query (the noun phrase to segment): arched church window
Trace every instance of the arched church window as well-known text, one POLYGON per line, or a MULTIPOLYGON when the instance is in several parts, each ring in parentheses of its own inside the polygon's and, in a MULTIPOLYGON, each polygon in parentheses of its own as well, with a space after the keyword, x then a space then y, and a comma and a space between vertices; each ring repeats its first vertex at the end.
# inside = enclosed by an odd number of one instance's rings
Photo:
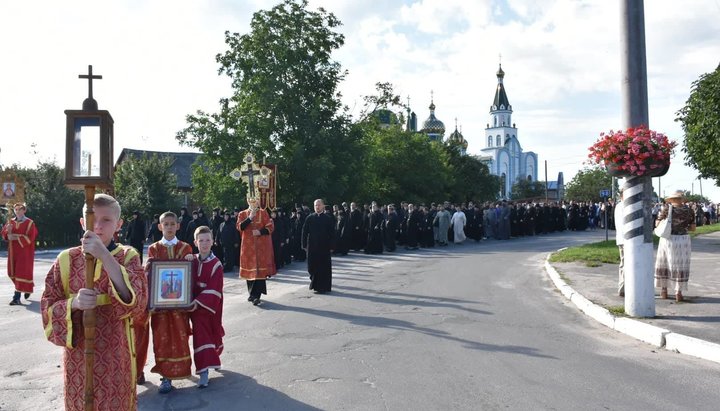
POLYGON ((488 136, 488 147, 492 147, 492 136, 488 136))
POLYGON ((497 127, 498 123, 498 119, 496 115, 494 118, 494 126, 497 127))
POLYGON ((498 135, 496 137, 496 145, 498 146, 502 146, 502 142, 501 137, 502 136, 498 135))
POLYGON ((528 175, 527 177, 527 181, 532 182, 532 175, 528 175))

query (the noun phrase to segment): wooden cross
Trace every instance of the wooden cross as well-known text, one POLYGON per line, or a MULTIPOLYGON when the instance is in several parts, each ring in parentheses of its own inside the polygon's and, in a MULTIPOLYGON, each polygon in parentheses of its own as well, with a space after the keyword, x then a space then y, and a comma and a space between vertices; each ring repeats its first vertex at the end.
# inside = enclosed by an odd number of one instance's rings
POLYGON ((93 88, 92 83, 93 79, 102 79, 102 75, 93 75, 92 70, 92 65, 88 65, 88 74, 84 75, 85 74, 80 74, 77 78, 84 79, 88 79, 89 92, 88 97, 91 101, 93 98, 93 88))

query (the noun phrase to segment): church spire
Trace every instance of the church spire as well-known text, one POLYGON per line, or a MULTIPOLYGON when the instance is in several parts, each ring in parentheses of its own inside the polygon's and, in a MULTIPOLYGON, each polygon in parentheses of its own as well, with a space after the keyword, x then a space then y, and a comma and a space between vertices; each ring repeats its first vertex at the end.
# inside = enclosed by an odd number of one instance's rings
POLYGON ((495 95, 491 109, 491 111, 498 110, 512 110, 511 106, 508 99, 504 86, 503 81, 505 73, 502 69, 501 63, 499 64, 499 68, 496 74, 498 82, 495 95))

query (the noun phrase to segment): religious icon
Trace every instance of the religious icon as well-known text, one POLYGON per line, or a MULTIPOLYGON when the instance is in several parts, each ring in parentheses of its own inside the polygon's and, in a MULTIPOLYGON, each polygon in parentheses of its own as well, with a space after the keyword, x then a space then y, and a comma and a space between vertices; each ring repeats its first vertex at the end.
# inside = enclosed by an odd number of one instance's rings
POLYGON ((259 171, 260 173, 260 177, 258 183, 258 187, 261 188, 268 189, 270 186, 270 175, 272 171, 267 167, 266 166, 262 166, 259 171))
POLYGON ((151 264, 151 272, 149 284, 149 306, 151 310, 168 309, 180 309, 187 308, 191 305, 193 300, 191 294, 191 262, 185 261, 153 261, 151 264))
POLYGON ((13 182, 4 182, 3 185, 3 197, 6 198, 11 198, 15 197, 15 183, 13 182))

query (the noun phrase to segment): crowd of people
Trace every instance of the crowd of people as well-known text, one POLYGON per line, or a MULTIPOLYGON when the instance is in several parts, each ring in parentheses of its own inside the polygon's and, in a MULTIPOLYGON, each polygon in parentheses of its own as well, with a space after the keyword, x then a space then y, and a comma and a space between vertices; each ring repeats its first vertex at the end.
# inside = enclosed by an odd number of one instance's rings
MULTIPOLYGON (((120 404, 123 409, 135 409, 136 400, 135 384, 143 384, 150 338, 156 363, 150 371, 161 375, 160 394, 173 390, 172 380, 190 378, 193 362, 199 377, 198 388, 209 386, 209 369, 219 369, 223 343, 222 311, 224 274, 238 266, 239 276, 247 281, 248 301, 257 306, 267 292, 266 280, 290 263, 307 261, 310 289, 320 294, 332 291, 332 253, 339 257, 352 251, 370 254, 444 246, 470 241, 499 240, 571 230, 579 231, 605 227, 613 230, 623 211, 613 200, 602 203, 580 202, 513 202, 413 204, 402 201, 399 206, 349 203, 326 206, 322 200, 315 200, 312 211, 302 204, 286 212, 278 207, 269 211, 261 208, 257 199, 249 197, 247 210, 215 208, 209 219, 201 208, 188 213, 187 209, 155 215, 149 229, 137 210, 123 230, 128 247, 115 242, 123 225, 118 202, 106 194, 95 196, 95 221, 93 227, 87 227, 80 246, 61 251, 46 278, 41 304, 42 322, 48 340, 65 348, 65 404, 68 409, 83 408, 85 382, 83 324, 83 312, 94 309, 98 318, 95 351, 95 364, 114 371, 111 378, 95 371, 95 400, 99 408, 120 404), (148 283, 154 262, 185 260, 191 263, 192 298, 189 307, 156 310, 148 303, 159 294, 148 283), (85 288, 85 254, 95 256, 97 277, 93 288, 85 288), (151 242, 143 265, 144 241, 151 242)), ((657 206, 657 221, 672 220, 672 233, 660 240, 655 269, 656 286, 661 287, 665 299, 671 287, 680 302, 689 277, 690 232, 698 225, 717 222, 717 206, 687 203, 681 193, 675 193, 657 206)), ((22 294, 28 299, 33 290, 32 275, 33 243, 38 234, 22 203, 14 207, 16 218, 3 227, 2 237, 16 246, 9 271, 17 289, 10 305, 18 305, 22 294)), ((623 292, 621 263, 619 292, 623 292)))

